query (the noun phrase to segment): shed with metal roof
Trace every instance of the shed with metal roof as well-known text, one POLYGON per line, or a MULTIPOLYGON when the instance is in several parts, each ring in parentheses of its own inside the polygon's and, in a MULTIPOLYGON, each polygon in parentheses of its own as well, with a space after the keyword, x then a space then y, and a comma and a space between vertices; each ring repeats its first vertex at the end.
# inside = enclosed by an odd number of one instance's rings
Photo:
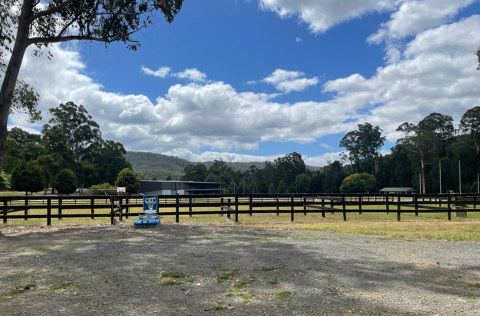
POLYGON ((385 187, 379 191, 380 193, 391 194, 413 194, 418 192, 419 191, 412 187, 385 187))

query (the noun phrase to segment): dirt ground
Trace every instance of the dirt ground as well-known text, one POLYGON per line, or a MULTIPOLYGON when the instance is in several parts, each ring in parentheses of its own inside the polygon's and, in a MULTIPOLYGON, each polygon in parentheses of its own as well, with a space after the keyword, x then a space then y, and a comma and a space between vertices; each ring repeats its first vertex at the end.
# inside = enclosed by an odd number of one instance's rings
POLYGON ((452 242, 296 231, 260 229, 193 224, 163 224, 156 230, 135 230, 132 226, 26 227, 0 227, 0 315, 299 315, 480 315, 480 244, 472 242, 452 242))

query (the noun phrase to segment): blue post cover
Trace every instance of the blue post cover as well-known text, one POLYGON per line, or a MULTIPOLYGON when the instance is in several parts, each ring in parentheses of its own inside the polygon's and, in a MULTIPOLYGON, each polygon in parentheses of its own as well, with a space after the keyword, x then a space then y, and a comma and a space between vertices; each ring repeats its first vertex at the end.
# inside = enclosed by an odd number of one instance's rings
POLYGON ((158 208, 158 197, 156 196, 149 196, 145 195, 143 198, 143 210, 147 213, 156 213, 158 208))

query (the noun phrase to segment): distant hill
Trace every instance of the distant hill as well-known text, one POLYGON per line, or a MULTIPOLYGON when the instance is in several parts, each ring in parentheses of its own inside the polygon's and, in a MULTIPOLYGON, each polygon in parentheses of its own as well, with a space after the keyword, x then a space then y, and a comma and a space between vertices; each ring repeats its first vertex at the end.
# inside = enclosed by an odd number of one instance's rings
MULTIPOLYGON (((190 164, 195 164, 202 163, 208 168, 215 162, 189 162, 189 161, 178 157, 148 152, 127 152, 125 158, 131 163, 134 170, 140 177, 142 179, 153 179, 155 178, 159 180, 165 179, 169 176, 173 179, 180 179, 181 176, 185 167, 190 164)), ((254 165, 260 169, 265 167, 265 162, 227 162, 227 165, 236 171, 238 170, 243 171, 249 169, 250 165, 254 165)), ((321 169, 320 167, 307 166, 307 168, 313 171, 321 169)))

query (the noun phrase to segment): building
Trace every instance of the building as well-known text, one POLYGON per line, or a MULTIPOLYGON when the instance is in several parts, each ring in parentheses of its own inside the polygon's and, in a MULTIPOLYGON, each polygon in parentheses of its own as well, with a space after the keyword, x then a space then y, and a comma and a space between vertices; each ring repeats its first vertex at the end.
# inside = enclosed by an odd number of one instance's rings
POLYGON ((146 195, 173 195, 177 194, 181 195, 200 194, 220 194, 224 192, 223 183, 219 182, 205 182, 183 181, 168 181, 146 180, 140 180, 140 184, 139 193, 146 195))
POLYGON ((380 193, 389 194, 414 194, 418 192, 415 188, 411 187, 387 187, 385 188, 384 188, 379 191, 380 193))

